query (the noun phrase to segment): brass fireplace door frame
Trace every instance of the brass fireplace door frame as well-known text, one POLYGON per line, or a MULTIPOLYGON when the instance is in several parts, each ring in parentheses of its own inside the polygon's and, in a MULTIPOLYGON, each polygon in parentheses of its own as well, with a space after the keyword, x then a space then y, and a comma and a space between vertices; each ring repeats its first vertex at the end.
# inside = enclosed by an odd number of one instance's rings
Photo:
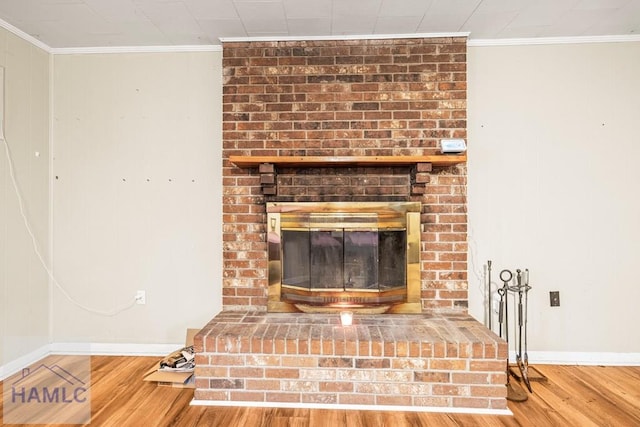
POLYGON ((418 313, 422 311, 420 296, 421 292, 420 275, 420 216, 421 204, 417 202, 276 202, 267 204, 267 235, 269 284, 268 295, 268 312, 335 312, 347 309, 356 311, 374 313, 418 313), (381 229, 406 229, 406 298, 401 298, 397 289, 377 292, 384 299, 392 300, 399 297, 401 301, 376 304, 360 303, 358 297, 353 295, 359 291, 349 292, 331 290, 327 291, 312 290, 306 291, 327 301, 327 305, 320 306, 282 301, 282 252, 281 227, 284 222, 289 227, 309 227, 309 221, 320 221, 333 227, 349 229, 360 226, 381 229), (374 224, 360 225, 356 222, 366 217, 374 219, 374 224))

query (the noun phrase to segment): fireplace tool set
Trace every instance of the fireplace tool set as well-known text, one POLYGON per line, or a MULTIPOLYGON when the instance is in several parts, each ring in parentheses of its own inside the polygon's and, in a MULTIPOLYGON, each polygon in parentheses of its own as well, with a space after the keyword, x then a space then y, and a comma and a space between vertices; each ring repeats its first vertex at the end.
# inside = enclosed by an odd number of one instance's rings
MULTIPOLYGON (((529 366, 527 348, 527 332, 528 292, 532 289, 529 285, 529 271, 517 269, 515 275, 511 270, 505 269, 500 272, 499 277, 503 284, 496 292, 499 297, 498 324, 499 336, 505 339, 509 350, 509 306, 508 301, 510 293, 517 297, 517 305, 514 309, 514 316, 517 322, 516 345, 516 365, 511 365, 509 359, 509 352, 507 352, 506 368, 507 380, 507 399, 514 401, 525 401, 528 397, 522 388, 510 381, 511 376, 524 383, 529 392, 533 392, 531 381, 542 381, 547 378, 535 371, 536 375, 532 377, 531 373, 534 368, 529 366)), ((493 297, 491 289, 491 261, 488 261, 487 275, 488 279, 488 290, 490 305, 493 297)), ((488 319, 488 327, 492 330, 492 314, 490 308, 488 319)))

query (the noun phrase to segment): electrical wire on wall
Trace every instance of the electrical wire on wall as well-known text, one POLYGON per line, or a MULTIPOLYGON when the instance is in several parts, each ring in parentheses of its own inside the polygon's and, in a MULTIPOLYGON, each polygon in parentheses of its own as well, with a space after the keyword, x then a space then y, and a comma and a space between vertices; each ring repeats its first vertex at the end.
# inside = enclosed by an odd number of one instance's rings
MULTIPOLYGON (((17 198, 20 214, 24 224, 25 228, 31 239, 33 249, 36 256, 51 281, 69 301, 81 309, 94 314, 111 317, 131 308, 136 304, 136 299, 133 298, 125 304, 108 311, 98 310, 84 305, 71 296, 58 281, 39 250, 38 242, 32 230, 25 211, 23 198, 18 186, 9 144, 6 139, 4 133, 4 126, 3 108, 0 112, 0 139, 4 146, 4 150, 7 160, 10 179, 17 198)), ((0 102, 4 102, 4 76, 3 69, 1 69, 2 73, 0 77, 2 80, 0 89, 2 89, 0 102)))
MULTIPOLYGON (((491 300, 492 296, 490 294, 487 298, 487 290, 485 287, 487 280, 487 268, 483 264, 481 270, 478 266, 477 260, 478 248, 477 242, 474 237, 474 230, 468 219, 468 199, 466 191, 463 195, 465 200, 462 206, 462 211, 467 217, 467 238, 468 272, 471 272, 476 279, 476 291, 482 296, 483 304, 483 323, 486 325, 490 324, 488 318, 498 313, 492 313, 493 309, 491 300)), ((467 281, 468 286, 467 291, 471 291, 470 276, 467 281)))

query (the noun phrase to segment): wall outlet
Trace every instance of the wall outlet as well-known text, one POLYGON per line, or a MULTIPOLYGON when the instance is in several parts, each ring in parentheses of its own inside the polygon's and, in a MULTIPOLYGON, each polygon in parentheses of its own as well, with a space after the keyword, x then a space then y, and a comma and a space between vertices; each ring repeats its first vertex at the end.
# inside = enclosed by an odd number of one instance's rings
POLYGON ((550 291, 550 305, 551 307, 555 307, 560 306, 560 300, 559 291, 550 291))
POLYGON ((138 290, 135 296, 136 305, 137 304, 142 305, 146 304, 146 292, 142 290, 138 290))

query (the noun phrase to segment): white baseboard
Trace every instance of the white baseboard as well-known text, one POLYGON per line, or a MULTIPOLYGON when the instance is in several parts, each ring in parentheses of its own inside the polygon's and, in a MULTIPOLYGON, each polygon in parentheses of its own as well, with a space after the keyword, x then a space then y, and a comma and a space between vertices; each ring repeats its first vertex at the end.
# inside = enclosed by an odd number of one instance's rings
MULTIPOLYGON (((154 356, 159 357, 164 356, 182 347, 180 343, 172 344, 108 343, 52 343, 41 347, 27 354, 0 366, 0 381, 51 354, 99 355, 122 356, 154 356)), ((584 365, 623 366, 640 366, 640 353, 588 352, 563 352, 541 351, 529 351, 528 355, 530 364, 584 365)), ((510 360, 516 361, 515 352, 510 352, 510 360)))
POLYGON ((182 348, 185 344, 152 344, 122 343, 52 343, 41 347, 27 354, 0 366, 0 381, 4 379, 50 355, 91 355, 124 356, 147 356, 162 357, 178 349, 182 348))
MULTIPOLYGON (((529 364, 546 364, 569 365, 582 365, 587 366, 592 365, 615 366, 640 366, 640 353, 625 353, 603 352, 563 352, 541 351, 533 351, 528 352, 529 364)), ((510 352, 510 360, 515 361, 515 352, 510 352)))
POLYGON ((164 356, 185 346, 182 344, 158 344, 118 343, 53 343, 51 346, 51 354, 103 355, 118 356, 164 356))
POLYGON ((11 361, 3 365, 0 365, 0 380, 3 380, 30 365, 42 359, 50 354, 50 344, 47 344, 25 355, 11 361))
POLYGON ((193 406, 241 407, 285 408, 318 409, 364 410, 385 411, 391 412, 395 411, 410 412, 431 412, 482 415, 514 415, 509 409, 458 408, 454 407, 405 406, 385 405, 334 404, 308 403, 274 402, 266 402, 244 401, 240 402, 226 401, 213 401, 193 399, 189 404, 193 406))

